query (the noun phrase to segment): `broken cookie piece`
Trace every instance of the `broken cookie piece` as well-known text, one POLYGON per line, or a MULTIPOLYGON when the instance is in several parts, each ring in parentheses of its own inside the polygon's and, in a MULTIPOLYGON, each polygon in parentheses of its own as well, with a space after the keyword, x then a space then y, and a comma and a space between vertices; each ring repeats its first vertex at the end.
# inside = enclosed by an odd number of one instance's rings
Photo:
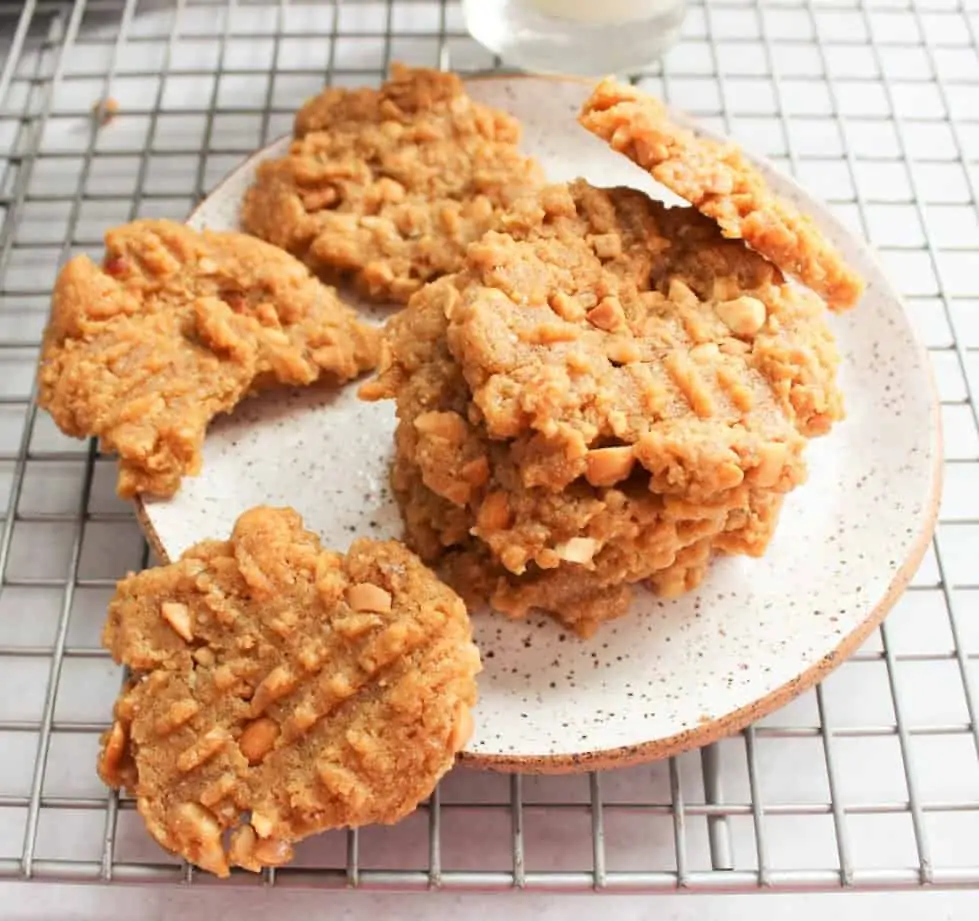
POLYGON ((251 392, 277 385, 309 385, 322 378, 341 383, 375 366, 380 352, 380 332, 366 325, 295 258, 266 243, 238 232, 197 232, 176 222, 142 219, 107 232, 104 264, 100 268, 86 256, 76 256, 63 267, 54 289, 51 317, 44 337, 39 374, 39 402, 67 435, 99 437, 103 449, 120 455, 118 493, 127 498, 143 492, 166 497, 177 491, 182 476, 198 473, 206 427, 217 414, 229 412, 251 392))
POLYGON ((326 829, 399 821, 428 796, 471 736, 479 661, 464 603, 399 543, 356 540, 346 556, 323 549, 293 510, 258 507, 240 516, 229 541, 205 541, 189 549, 178 562, 126 577, 111 603, 103 640, 116 661, 133 668, 135 677, 116 703, 114 724, 103 736, 98 772, 108 785, 129 789, 151 835, 165 848, 222 877, 235 865, 254 871, 288 862, 294 842, 326 829))
POLYGON ((822 296, 833 310, 845 310, 857 304, 863 292, 864 282, 809 217, 801 213, 792 202, 775 194, 762 175, 734 143, 722 143, 678 125, 660 101, 636 88, 607 77, 596 87, 581 109, 579 121, 585 128, 650 172, 652 177, 718 223, 726 237, 743 239, 748 245, 822 296))
POLYGON ((395 65, 388 81, 378 90, 330 88, 304 105, 296 117, 296 139, 285 157, 262 163, 242 206, 241 218, 244 229, 299 256, 328 280, 351 279, 362 294, 375 300, 403 302, 427 281, 460 268, 467 245, 483 234, 510 203, 542 182, 540 166, 517 150, 520 126, 511 116, 471 101, 457 75, 395 65))

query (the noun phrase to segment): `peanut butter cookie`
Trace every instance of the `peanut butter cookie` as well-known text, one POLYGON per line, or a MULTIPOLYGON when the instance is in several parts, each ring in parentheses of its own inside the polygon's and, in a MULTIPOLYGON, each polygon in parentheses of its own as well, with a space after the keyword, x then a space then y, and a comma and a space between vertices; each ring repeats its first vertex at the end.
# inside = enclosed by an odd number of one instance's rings
POLYGON ((275 385, 307 385, 323 378, 339 383, 375 366, 380 348, 380 332, 365 325, 293 256, 252 237, 237 233, 199 232, 166 220, 143 220, 107 232, 105 260, 100 268, 86 256, 75 257, 64 266, 54 288, 51 318, 44 337, 39 374, 39 401, 66 435, 99 437, 103 448, 120 455, 118 493, 126 498, 144 492, 168 497, 178 489, 181 477, 199 472, 205 429, 216 415, 230 411, 252 392, 275 385))
POLYGON ((675 124, 660 101, 631 86, 607 78, 601 81, 582 107, 579 123, 651 173, 652 177, 717 221, 726 237, 740 239, 824 297, 833 310, 844 310, 856 304, 863 292, 864 283, 810 219, 788 201, 776 195, 736 145, 720 143, 675 124))
POLYGON ((842 399, 835 381, 838 357, 821 300, 787 285, 776 268, 739 242, 723 240, 715 226, 691 209, 669 209, 630 189, 599 190, 580 182, 550 188, 514 208, 500 226, 470 248, 465 271, 422 292, 412 301, 413 312, 392 319, 388 332, 395 351, 370 390, 411 403, 416 416, 432 403, 426 376, 436 365, 447 381, 439 391, 457 395, 453 411, 477 421, 491 438, 507 442, 527 484, 559 490, 582 476, 593 485, 610 485, 628 477, 637 463, 655 477, 655 491, 707 502, 746 479, 764 488, 785 479, 788 486, 800 479, 803 438, 823 433, 842 415, 842 399), (421 343, 445 341, 424 354, 421 343))
POLYGON ((330 88, 305 104, 296 117, 296 138, 287 156, 260 164, 256 181, 247 194, 240 214, 243 228, 295 254, 327 279, 350 278, 364 295, 380 301, 404 301, 426 281, 460 268, 466 246, 492 226, 502 209, 543 181, 540 167, 518 151, 519 125, 511 116, 471 101, 457 75, 393 66, 391 77, 379 90, 330 88))
POLYGON ((428 796, 470 736, 479 660, 464 603, 399 543, 356 540, 346 556, 324 550, 293 510, 258 507, 240 516, 229 541, 205 541, 188 550, 178 562, 125 578, 110 605, 103 641, 116 660, 134 669, 134 680, 117 701, 113 726, 104 735, 98 771, 108 785, 129 789, 150 833, 163 847, 222 877, 235 865, 254 871, 290 860, 293 842, 328 828, 398 821, 428 796))

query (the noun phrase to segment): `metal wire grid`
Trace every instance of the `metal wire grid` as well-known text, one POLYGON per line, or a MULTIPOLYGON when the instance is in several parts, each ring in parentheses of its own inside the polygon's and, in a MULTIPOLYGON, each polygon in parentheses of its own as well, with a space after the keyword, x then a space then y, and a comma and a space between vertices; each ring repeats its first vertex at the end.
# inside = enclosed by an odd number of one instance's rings
MULTIPOLYGON (((878 887, 979 884, 979 738, 975 684, 979 645, 979 417, 975 397, 979 383, 979 217, 976 189, 979 125, 974 101, 979 78, 975 11, 955 0, 716 2, 692 6, 680 46, 641 82, 782 162, 829 200, 889 258, 931 354, 942 397, 947 440, 946 493, 937 540, 909 592, 877 636, 822 686, 740 736, 658 765, 586 777, 544 778, 453 772, 417 814, 394 828, 324 835, 301 846, 295 866, 261 876, 266 884, 395 887, 710 889, 878 887)), ((120 676, 97 644, 104 605, 118 575, 148 560, 130 511, 112 495, 113 462, 60 436, 35 408, 33 373, 53 272, 74 251, 99 251, 104 227, 138 216, 181 216, 237 159, 287 128, 297 102, 323 82, 375 83, 393 58, 466 70, 495 64, 465 36, 456 4, 426 0, 318 3, 103 0, 0 0, 0 508, 5 507, 0 544, 0 878, 141 881, 208 879, 170 859, 149 842, 129 801, 105 794, 90 766, 120 676), (121 106, 108 125, 90 110, 111 97, 121 106)))

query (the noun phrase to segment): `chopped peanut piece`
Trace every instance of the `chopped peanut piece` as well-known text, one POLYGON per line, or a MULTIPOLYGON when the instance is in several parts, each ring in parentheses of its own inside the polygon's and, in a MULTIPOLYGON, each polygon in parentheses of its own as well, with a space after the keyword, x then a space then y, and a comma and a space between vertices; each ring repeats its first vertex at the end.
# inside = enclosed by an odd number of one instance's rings
POLYGON ((239 747, 251 765, 260 762, 272 748, 279 733, 279 728, 275 721, 264 716, 254 721, 247 726, 239 739, 239 747))
POLYGON ((216 660, 213 651, 206 647, 202 647, 194 651, 193 656, 196 663, 205 667, 210 667, 214 665, 216 660))
POLYGON ((161 616, 179 636, 187 642, 193 641, 192 616, 190 610, 186 605, 178 602, 164 602, 161 606, 161 616))
POLYGON ((734 338, 726 338, 718 346, 720 352, 727 355, 742 356, 746 354, 750 351, 750 345, 742 340, 734 338))
POLYGON ((159 735, 164 736, 185 724, 199 712, 200 706, 195 700, 188 698, 172 702, 166 713, 157 719, 154 727, 159 735))
POLYGON ((625 320, 621 305, 618 299, 614 297, 605 297, 587 314, 587 319, 593 325, 608 332, 621 327, 625 324, 625 320))
POLYGON ((123 781, 123 773, 122 768, 125 758, 128 739, 128 735, 125 728, 121 722, 116 720, 113 724, 103 744, 103 750, 101 756, 99 769, 103 776, 110 778, 121 785, 123 781))
POLYGON ((199 797, 200 802, 209 808, 213 807, 229 796, 236 785, 236 777, 231 774, 223 774, 218 779, 204 787, 200 792, 199 797))
POLYGON ((728 300, 736 297, 740 295, 741 289, 737 278, 727 277, 722 276, 713 278, 711 297, 714 300, 728 300))
POLYGON ((610 361, 619 365, 632 364, 641 360, 641 353, 639 348, 634 342, 627 339, 622 339, 610 342, 606 348, 606 355, 610 361))
POLYGON ((174 807, 172 821, 177 832, 187 843, 187 856, 199 866, 218 875, 227 875, 228 867, 221 840, 222 830, 213 813, 197 803, 187 802, 174 807))
POLYGON ((477 517, 478 527, 490 530, 504 529, 508 524, 510 519, 509 501, 505 492, 497 491, 489 494, 480 506, 477 517))
POLYGON ((215 668, 213 672, 213 682, 215 687, 220 691, 226 691, 238 682, 238 677, 230 666, 225 664, 215 668))
POLYGON ((700 344, 692 348, 690 352, 691 357, 698 361, 713 362, 717 360, 720 354, 720 350, 717 344, 712 342, 700 344))
POLYGON ((594 486, 611 486, 626 479, 631 474, 635 461, 635 456, 631 446, 618 446, 590 450, 586 458, 586 479, 594 486))
POLYGON ((259 836, 263 838, 270 838, 274 824, 273 820, 262 814, 252 811, 251 824, 259 836))
POLYGON ((449 738, 449 746, 451 751, 460 752, 471 737, 474 729, 474 722, 469 707, 460 701, 457 708, 457 714, 455 723, 449 738))
POLYGON ((388 613, 392 610, 392 597, 390 593, 379 586, 369 583, 362 583, 350 587, 347 592, 347 600, 352 609, 359 612, 388 613))
POLYGON ((473 460, 465 464, 460 471, 466 482, 475 487, 483 486, 489 480, 490 472, 489 462, 485 455, 473 460))
POLYGON ((255 690, 251 702, 251 712, 253 716, 260 716, 268 706, 290 693, 296 688, 298 678, 287 666, 275 666, 260 683, 255 690))
POLYGON ((120 107, 119 103, 114 97, 105 97, 96 101, 92 107, 92 111, 100 127, 110 124, 115 118, 119 111, 120 107))
POLYGON ((324 683, 326 688, 330 694, 340 700, 346 699, 353 695, 356 689, 347 676, 342 674, 330 675, 324 683))
POLYGON ((451 441, 462 441, 466 436, 467 428, 464 420, 455 412, 426 412, 415 418, 414 425, 417 431, 423 434, 441 437, 451 441))
POLYGON ((334 621, 333 628, 337 634, 347 639, 357 639, 383 625, 384 620, 375 613, 367 612, 356 612, 347 617, 341 618, 334 621))
POLYGON ((572 297, 564 292, 559 291, 550 296, 548 303, 551 308, 557 315, 566 320, 572 322, 580 320, 585 314, 585 310, 579 299, 572 297))
POLYGON ((279 866, 288 862, 293 858, 294 852, 291 844, 286 841, 271 839, 262 839, 256 842, 252 852, 261 866, 279 866))
POLYGON ((558 555, 561 559, 567 562, 582 564, 587 564, 591 562, 599 546, 599 542, 593 538, 581 537, 575 537, 559 545, 555 548, 558 555))
POLYGON ((622 243, 621 238, 618 234, 612 233, 593 235, 590 240, 596 255, 601 259, 612 259, 621 255, 622 251, 622 243))
POLYGON ((719 302, 715 308, 717 315, 731 330, 736 336, 750 337, 754 336, 764 324, 766 319, 766 308, 762 301, 750 296, 742 296, 731 300, 719 302))
POLYGON ((752 479, 752 484, 764 488, 772 487, 778 482, 788 458, 788 448, 784 445, 771 444, 763 448, 760 462, 753 472, 752 479))
POLYGON ((681 306, 694 308, 699 304, 699 299, 692 289, 684 282, 677 278, 672 278, 669 283, 668 292, 668 296, 669 300, 681 306))
POLYGON ((231 835, 231 845, 227 853, 235 865, 257 873, 264 867, 279 867, 293 859, 292 845, 287 841, 279 841, 273 838, 258 838, 252 825, 243 825, 231 835))
POLYGON ((228 855, 233 865, 244 867, 253 872, 258 872, 262 869, 253 850, 258 840, 254 829, 249 825, 242 825, 231 834, 228 855))
POLYGON ((553 322, 549 323, 544 322, 528 330, 522 331, 518 334, 522 341, 536 345, 546 345, 564 342, 574 342, 579 338, 580 332, 577 327, 563 323, 553 322))
POLYGON ((325 761, 318 766, 317 772, 321 782, 332 796, 354 808, 359 808, 366 800, 368 794, 363 784, 354 772, 343 766, 331 761, 325 761))
POLYGON ((185 773, 194 770, 214 757, 226 746, 229 740, 226 731, 221 729, 213 729, 206 733, 178 756, 176 763, 178 770, 185 773))

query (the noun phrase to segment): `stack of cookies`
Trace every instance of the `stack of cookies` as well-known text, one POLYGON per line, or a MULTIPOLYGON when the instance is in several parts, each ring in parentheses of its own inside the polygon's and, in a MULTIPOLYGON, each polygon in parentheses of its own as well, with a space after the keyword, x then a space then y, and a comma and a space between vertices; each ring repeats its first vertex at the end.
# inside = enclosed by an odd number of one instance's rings
POLYGON ((695 206, 671 209, 630 188, 597 189, 583 181, 543 187, 515 202, 480 240, 467 248, 461 271, 422 288, 388 325, 389 350, 378 379, 362 388, 362 397, 397 400, 398 423, 392 483, 404 517, 408 542, 472 603, 485 602, 514 618, 542 608, 587 637, 603 622, 626 613, 637 581, 671 597, 697 586, 716 553, 762 555, 773 534, 784 495, 805 479, 805 440, 825 433, 843 413, 836 378, 838 359, 825 308, 847 309, 860 298, 862 283, 807 218, 776 195, 737 148, 697 136, 672 122, 661 104, 631 88, 605 79, 581 108, 580 122, 695 206), (783 269, 811 287, 811 292, 786 280, 783 269))
POLYGON ((543 189, 515 206, 494 230, 468 249, 464 270, 421 290, 389 325, 390 353, 377 380, 362 388, 368 398, 395 397, 398 416, 393 484, 405 518, 408 541, 428 562, 445 561, 450 580, 471 600, 488 599, 494 608, 517 617, 536 607, 550 612, 584 635, 627 610, 633 582, 645 581, 667 597, 698 585, 714 552, 762 554, 773 532, 784 495, 805 478, 805 438, 825 432, 842 411, 834 376, 838 360, 821 298, 788 284, 779 269, 692 208, 667 208, 630 189, 600 190, 580 181, 543 189))

